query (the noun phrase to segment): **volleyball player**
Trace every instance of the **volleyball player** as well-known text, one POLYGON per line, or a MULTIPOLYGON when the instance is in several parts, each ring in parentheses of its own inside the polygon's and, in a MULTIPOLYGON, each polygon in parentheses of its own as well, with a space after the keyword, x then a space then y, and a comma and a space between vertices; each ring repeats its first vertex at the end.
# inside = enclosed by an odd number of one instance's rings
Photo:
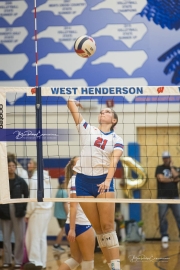
MULTIPOLYGON (((67 260, 60 266, 59 270, 75 270, 81 262, 82 270, 94 270, 94 258, 95 236, 94 231, 90 223, 79 204, 76 202, 72 202, 68 205, 70 205, 66 223, 65 226, 65 230, 70 244, 71 256, 73 257, 67 260)), ((76 172, 73 171, 73 167, 74 167, 78 159, 77 157, 73 157, 67 165, 65 169, 65 177, 68 188, 69 194, 71 198, 76 198, 76 194, 75 179, 76 172)))
MULTIPOLYGON (((76 192, 78 197, 99 198, 114 198, 115 196, 113 181, 113 177, 119 160, 123 152, 123 140, 114 132, 114 128, 118 121, 118 116, 112 109, 106 108, 101 111, 98 117, 99 128, 92 126, 85 121, 79 112, 78 107, 82 107, 80 103, 73 100, 69 99, 67 105, 77 126, 80 137, 81 151, 80 158, 77 162, 73 170, 77 172, 76 179, 76 192)), ((120 270, 119 248, 119 244, 117 236, 114 230, 114 221, 115 203, 93 203, 93 201, 89 203, 84 202, 80 204, 87 217, 91 223, 96 232, 99 245, 106 258, 110 269, 115 270, 120 270)))

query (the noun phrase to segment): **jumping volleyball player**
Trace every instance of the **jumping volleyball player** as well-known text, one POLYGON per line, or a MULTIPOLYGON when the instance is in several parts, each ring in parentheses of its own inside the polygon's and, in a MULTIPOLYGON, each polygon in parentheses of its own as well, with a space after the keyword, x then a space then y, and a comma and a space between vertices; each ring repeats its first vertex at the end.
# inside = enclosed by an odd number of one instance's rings
MULTIPOLYGON (((97 198, 114 198, 115 196, 113 181, 113 177, 119 160, 123 152, 123 141, 114 131, 114 127, 118 121, 118 116, 112 109, 106 108, 101 111, 98 117, 99 127, 97 128, 88 124, 83 118, 78 109, 81 105, 80 103, 70 99, 67 104, 75 122, 80 136, 81 152, 80 157, 73 169, 73 170, 77 172, 76 179, 76 193, 78 197, 97 198)), ((119 244, 117 236, 114 230, 114 223, 115 203, 94 203, 93 201, 89 203, 84 202, 80 204, 86 215, 96 232, 99 245, 108 263, 109 268, 112 270, 120 270, 119 248, 119 244)))
MULTIPOLYGON (((70 205, 66 223, 65 226, 65 230, 70 244, 71 256, 73 257, 67 260, 60 266, 59 270, 75 270, 81 262, 82 270, 94 270, 94 258, 95 236, 94 231, 89 221, 83 211, 79 203, 75 202, 71 202, 70 205)), ((70 197, 72 198, 76 198, 76 189, 75 182, 76 172, 73 171, 73 168, 76 164, 78 157, 75 157, 70 160, 65 169, 65 177, 70 197)))

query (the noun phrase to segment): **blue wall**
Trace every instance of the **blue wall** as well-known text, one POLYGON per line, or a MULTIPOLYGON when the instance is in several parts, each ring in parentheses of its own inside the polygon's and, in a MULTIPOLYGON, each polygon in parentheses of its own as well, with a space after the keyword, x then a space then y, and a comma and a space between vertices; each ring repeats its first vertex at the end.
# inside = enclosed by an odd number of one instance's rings
MULTIPOLYGON (((180 31, 180 10, 177 1, 173 0, 143 0, 128 2, 127 6, 123 1, 77 0, 74 5, 74 0, 42 0, 37 2, 38 47, 39 85, 60 83, 68 85, 73 84, 95 86, 100 84, 117 85, 178 85, 180 82, 179 62, 180 52, 180 45, 179 41, 180 31), (77 56, 74 52, 73 45, 76 38, 85 34, 94 37, 97 47, 96 53, 90 59, 83 59, 77 56)), ((10 82, 17 86, 26 85, 35 86, 35 70, 34 19, 33 9, 34 7, 34 1, 25 0, 20 3, 17 1, 0 1, 1 6, 0 11, 0 85, 6 85, 10 82)))

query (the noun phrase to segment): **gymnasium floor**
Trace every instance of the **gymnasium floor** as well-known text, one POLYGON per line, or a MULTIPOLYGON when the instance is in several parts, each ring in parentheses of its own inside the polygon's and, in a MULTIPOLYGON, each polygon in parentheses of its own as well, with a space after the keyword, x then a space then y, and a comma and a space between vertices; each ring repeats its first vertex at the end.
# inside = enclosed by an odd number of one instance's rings
MULTIPOLYGON (((136 244, 125 244, 120 246, 121 254, 120 258, 121 260, 121 270, 155 270, 159 269, 164 270, 180 270, 180 242, 169 242, 169 248, 165 249, 161 248, 161 242, 158 241, 154 242, 147 241, 142 243, 136 244)), ((52 245, 48 245, 47 265, 46 270, 58 270, 58 267, 62 262, 68 258, 68 252, 61 255, 60 259, 55 259, 52 250, 52 245)), ((104 260, 103 256, 100 251, 95 254, 95 270, 109 270, 106 263, 103 262, 104 260)), ((2 257, 0 260, 0 269, 3 269, 1 265, 2 265, 2 257)), ((80 270, 80 267, 76 270, 80 270)), ((65 247, 67 246, 62 246, 65 247)))
MULTIPOLYGON (((125 244, 120 246, 121 252, 121 270, 155 270, 159 269, 164 270, 180 270, 180 242, 169 242, 169 248, 165 249, 161 248, 161 242, 159 241, 153 242, 147 241, 142 243, 136 244, 125 244)), ((58 270, 58 265, 69 257, 67 254, 62 254, 60 260, 55 260, 53 256, 52 250, 52 246, 48 246, 48 255, 47 270, 54 269, 58 270)), ((101 253, 95 253, 95 270, 109 270, 106 264, 103 263, 104 259, 101 253)), ((79 266, 78 270, 82 269, 79 266)))

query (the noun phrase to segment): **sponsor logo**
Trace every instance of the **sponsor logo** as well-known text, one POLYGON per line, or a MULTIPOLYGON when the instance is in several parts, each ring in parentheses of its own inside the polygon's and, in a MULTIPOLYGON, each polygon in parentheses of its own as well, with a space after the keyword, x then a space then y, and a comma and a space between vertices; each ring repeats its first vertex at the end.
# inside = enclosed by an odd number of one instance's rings
POLYGON ((0 104, 0 129, 3 129, 3 119, 4 121, 3 114, 3 104, 0 104))
POLYGON ((106 100, 106 105, 109 109, 110 108, 114 107, 114 100, 112 99, 110 100, 106 100))
POLYGON ((5 129, 1 123, 2 120, 0 120, 0 141, 34 141, 38 140, 49 141, 66 141, 67 139, 67 133, 69 133, 70 139, 70 140, 74 140, 74 131, 73 129, 69 130, 65 129, 44 129, 40 130, 34 129, 30 130, 22 129, 17 130, 13 129, 5 129))
POLYGON ((158 94, 163 93, 164 89, 164 87, 158 87, 157 90, 158 94))
POLYGON ((90 57, 91 55, 91 54, 86 48, 85 50, 90 57))
MULTIPOLYGON (((116 263, 118 263, 117 269, 115 263, 112 262, 111 265, 112 270, 116 270, 119 269, 120 261, 116 263)), ((121 268, 120 270, 122 270, 121 268)))
POLYGON ((34 94, 36 94, 36 88, 32 88, 31 91, 32 96, 34 94))
POLYGON ((44 134, 40 131, 39 131, 36 133, 34 133, 30 130, 25 130, 24 132, 17 130, 16 130, 12 133, 17 135, 15 135, 16 140, 17 139, 21 139, 27 137, 32 137, 32 138, 34 137, 40 139, 41 137, 45 137, 52 136, 58 137, 58 135, 56 134, 44 134))

